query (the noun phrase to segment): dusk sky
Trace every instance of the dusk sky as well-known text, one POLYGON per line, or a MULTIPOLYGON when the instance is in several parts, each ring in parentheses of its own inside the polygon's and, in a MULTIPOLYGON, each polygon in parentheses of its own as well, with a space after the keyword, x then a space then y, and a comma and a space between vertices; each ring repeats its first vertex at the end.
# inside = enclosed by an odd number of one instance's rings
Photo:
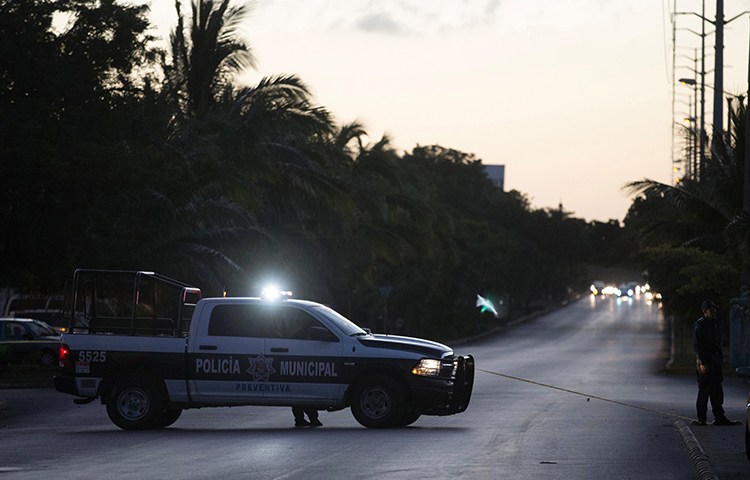
MULTIPOLYGON (((646 178, 672 183, 672 59, 670 15, 672 0, 257 0, 246 23, 245 34, 259 63, 258 69, 243 76, 242 81, 252 85, 265 75, 296 74, 311 87, 318 103, 331 111, 340 124, 360 120, 374 143, 386 132, 400 151, 432 143, 474 154, 486 164, 505 164, 505 189, 522 191, 536 208, 556 208, 560 202, 571 215, 591 220, 623 219, 632 200, 622 188, 626 182, 646 178)), ((729 23, 725 36, 725 91, 737 94, 747 91, 748 15, 729 23)), ((692 76, 694 49, 700 46, 700 37, 683 29, 678 32, 677 78, 692 76)), ((173 1, 152 1, 153 17, 166 34, 175 21, 173 1)), ((676 108, 679 122, 688 115, 691 88, 679 85, 676 108)), ((750 9, 750 0, 725 0, 725 19, 750 9)), ((678 16, 678 27, 700 31, 700 19, 691 15, 678 16)), ((701 0, 677 0, 678 11, 700 12, 701 0)), ((713 71, 713 35, 706 36, 706 72, 713 71)), ((707 88, 706 119, 711 124, 711 90, 707 88)), ((714 18, 715 1, 706 0, 706 17, 714 18)), ((713 82, 713 73, 707 74, 706 83, 713 82)), ((182 8, 189 15, 189 1, 182 8)))

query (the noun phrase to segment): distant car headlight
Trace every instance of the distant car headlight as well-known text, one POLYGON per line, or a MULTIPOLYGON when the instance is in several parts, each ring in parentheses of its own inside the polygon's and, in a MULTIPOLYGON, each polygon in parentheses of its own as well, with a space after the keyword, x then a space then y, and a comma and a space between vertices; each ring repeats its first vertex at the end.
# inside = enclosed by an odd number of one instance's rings
POLYGON ((411 371, 412 374, 423 376, 439 376, 441 369, 441 361, 434 359, 422 359, 411 371))

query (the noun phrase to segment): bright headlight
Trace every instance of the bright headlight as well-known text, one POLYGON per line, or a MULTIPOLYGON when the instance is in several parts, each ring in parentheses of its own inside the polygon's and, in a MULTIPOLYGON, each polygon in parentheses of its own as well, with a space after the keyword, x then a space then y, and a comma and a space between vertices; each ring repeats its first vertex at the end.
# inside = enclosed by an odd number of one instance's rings
POLYGON ((423 359, 411 370, 412 374, 423 376, 439 376, 441 368, 441 364, 440 360, 432 359, 423 359))

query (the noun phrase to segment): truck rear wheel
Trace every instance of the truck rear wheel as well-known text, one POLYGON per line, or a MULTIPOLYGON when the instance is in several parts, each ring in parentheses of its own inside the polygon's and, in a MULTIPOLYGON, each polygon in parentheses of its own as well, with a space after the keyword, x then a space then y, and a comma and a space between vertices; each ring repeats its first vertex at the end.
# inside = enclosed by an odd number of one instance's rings
POLYGON ((106 410, 111 421, 117 426, 126 430, 142 430, 156 427, 161 419, 161 413, 164 409, 162 397, 158 389, 149 382, 133 380, 122 382, 115 386, 106 405, 106 410))
POLYGON ((385 428, 397 426, 404 415, 404 403, 402 389, 393 379, 385 376, 377 375, 360 384, 354 389, 351 407, 354 418, 362 425, 369 428, 385 428))

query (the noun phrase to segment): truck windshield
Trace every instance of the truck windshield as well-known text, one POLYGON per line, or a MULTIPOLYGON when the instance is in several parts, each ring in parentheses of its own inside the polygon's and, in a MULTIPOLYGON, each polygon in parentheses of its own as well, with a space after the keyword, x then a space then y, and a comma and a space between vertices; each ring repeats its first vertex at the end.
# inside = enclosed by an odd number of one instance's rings
POLYGON ((321 305, 313 307, 316 311, 323 315, 333 323, 339 329, 345 334, 349 336, 363 335, 367 335, 367 332, 345 317, 332 309, 325 306, 321 305))

